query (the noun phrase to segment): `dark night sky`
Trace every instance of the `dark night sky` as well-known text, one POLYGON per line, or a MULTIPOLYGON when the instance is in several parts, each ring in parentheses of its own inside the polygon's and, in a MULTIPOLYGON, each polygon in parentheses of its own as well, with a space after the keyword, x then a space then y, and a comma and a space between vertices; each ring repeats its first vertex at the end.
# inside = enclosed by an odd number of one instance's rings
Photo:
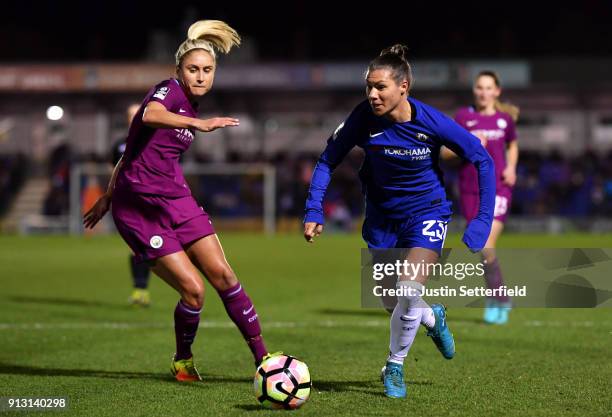
POLYGON ((0 32, 0 61, 5 62, 131 61, 146 59, 150 34, 161 31, 168 35, 171 54, 182 39, 188 22, 202 18, 224 19, 242 34, 256 40, 259 58, 266 61, 333 60, 361 59, 373 56, 383 47, 396 42, 408 44, 415 58, 529 58, 579 56, 609 57, 612 41, 612 2, 605 0, 582 0, 563 7, 558 1, 545 7, 543 2, 503 1, 490 1, 477 6, 475 2, 450 3, 429 1, 371 2, 371 6, 354 6, 355 2, 342 4, 329 1, 250 2, 244 6, 239 2, 192 2, 173 0, 163 7, 151 7, 152 3, 107 1, 51 2, 13 2, 3 5, 0 32))

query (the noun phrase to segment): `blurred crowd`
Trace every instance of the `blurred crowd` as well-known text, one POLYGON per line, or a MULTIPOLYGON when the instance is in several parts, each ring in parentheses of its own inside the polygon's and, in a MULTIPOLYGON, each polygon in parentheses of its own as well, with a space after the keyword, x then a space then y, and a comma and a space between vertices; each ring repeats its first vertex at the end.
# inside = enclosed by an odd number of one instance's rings
MULTIPOLYGON (((612 215, 612 152, 602 155, 590 151, 573 157, 565 157, 559 152, 548 153, 528 151, 522 151, 520 157, 517 172, 517 181, 513 194, 511 214, 517 216, 542 217, 554 215, 571 218, 580 218, 612 215)), ((328 192, 324 208, 329 221, 340 226, 361 214, 363 209, 360 187, 355 172, 361 161, 359 154, 354 152, 336 171, 328 192)), ((298 205, 291 214, 300 216, 310 173, 313 164, 313 158, 305 162, 294 164, 293 171, 302 175, 292 177, 299 178, 302 184, 297 193, 290 197, 286 194, 288 189, 279 189, 281 201, 297 201, 298 205)), ((443 165, 448 198, 453 202, 454 212, 459 213, 459 196, 456 167, 443 165)))
POLYGON ((4 215, 9 208, 12 198, 23 184, 27 173, 27 158, 21 154, 15 155, 0 155, 0 216, 4 215))
MULTIPOLYGON (((609 216, 612 212, 612 152, 603 155, 589 151, 573 157, 567 157, 558 152, 546 153, 522 150, 517 171, 517 183, 514 190, 511 213, 518 216, 547 216, 554 215, 573 218, 592 216, 609 216)), ((189 177, 194 193, 213 216, 237 217, 262 216, 263 182, 261 176, 236 175, 189 177)), ((303 215, 303 206, 312 172, 318 156, 311 154, 279 154, 265 161, 276 167, 276 208, 278 217, 299 218, 303 215)), ((363 214, 363 199, 359 182, 356 173, 362 162, 362 152, 353 150, 336 170, 326 196, 324 207, 329 226, 346 229, 363 214)), ((70 167, 76 160, 67 145, 61 145, 50 156, 48 173, 51 180, 48 193, 44 201, 43 214, 50 215, 68 214, 70 167)), ((0 210, 6 211, 8 204, 23 182, 28 160, 25 155, 2 156, 0 167, 0 210)), ((445 179, 448 195, 458 212, 457 168, 444 165, 445 179)), ((255 156, 249 160, 241 159, 239 154, 232 154, 229 162, 262 162, 262 158, 255 156)), ((101 178, 95 182, 104 186, 108 178, 101 178)), ((206 158, 195 162, 207 163, 206 158)), ((97 157, 97 162, 104 161, 97 157)))

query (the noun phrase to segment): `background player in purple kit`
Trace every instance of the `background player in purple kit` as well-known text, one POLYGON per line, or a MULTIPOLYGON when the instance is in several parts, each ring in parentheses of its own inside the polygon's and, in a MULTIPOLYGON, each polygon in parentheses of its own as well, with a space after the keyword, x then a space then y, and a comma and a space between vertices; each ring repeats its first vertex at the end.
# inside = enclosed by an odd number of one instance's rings
POLYGON ((211 91, 216 67, 216 50, 227 54, 232 47, 240 43, 240 38, 236 31, 223 22, 214 20, 197 21, 189 28, 188 39, 181 44, 176 53, 176 77, 161 82, 149 91, 130 126, 125 153, 115 168, 106 193, 84 216, 85 227, 92 227, 102 218, 112 205, 112 215, 119 232, 134 253, 138 261, 148 262, 154 272, 176 290, 181 297, 174 311, 176 351, 170 368, 178 381, 196 381, 202 379, 194 365, 191 349, 198 327, 204 299, 204 287, 198 271, 202 272, 221 297, 229 316, 239 329, 251 350, 257 365, 267 355, 256 311, 229 264, 208 215, 192 196, 179 164, 179 157, 190 145, 194 138, 194 131, 206 132, 240 124, 236 118, 220 117, 203 120, 196 117, 196 99, 211 91))
MULTIPOLYGON (((497 240, 501 234, 509 211, 512 197, 512 189, 516 181, 516 171, 519 150, 516 139, 515 122, 518 118, 519 108, 510 104, 500 102, 501 86, 499 75, 492 71, 482 71, 476 77, 473 88, 474 102, 472 106, 459 109, 455 117, 456 122, 479 138, 491 156, 495 164, 496 188, 494 219, 490 236, 482 252, 485 263, 485 277, 488 288, 498 288, 505 284, 495 250, 497 240)), ((472 164, 462 163, 459 173, 460 206, 462 214, 468 222, 476 215, 479 205, 477 174, 472 164)), ((506 295, 487 299, 484 314, 484 321, 491 324, 503 324, 507 322, 511 304, 510 298, 506 295)), ((446 155, 452 155, 452 151, 446 149, 446 155)))
MULTIPOLYGON (((144 262, 138 262, 134 253, 131 253, 129 259, 133 288, 128 300, 129 303, 135 306, 142 306, 146 307, 150 305, 150 294, 148 290, 148 285, 150 274, 149 266, 144 262)), ((126 145, 126 140, 124 136, 115 141, 112 145, 111 159, 113 166, 116 166, 125 151, 126 145)), ((140 104, 135 103, 128 106, 126 112, 127 122, 129 126, 140 108, 140 104)))

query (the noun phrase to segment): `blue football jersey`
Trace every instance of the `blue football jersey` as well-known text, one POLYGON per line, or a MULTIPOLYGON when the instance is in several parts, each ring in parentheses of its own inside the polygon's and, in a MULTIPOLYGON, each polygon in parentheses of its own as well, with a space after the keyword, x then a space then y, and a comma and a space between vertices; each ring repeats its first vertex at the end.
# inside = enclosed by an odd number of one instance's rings
POLYGON ((377 210, 392 219, 404 219, 416 216, 428 210, 436 210, 444 214, 451 214, 451 204, 446 198, 442 172, 439 166, 440 146, 445 145, 464 159, 474 164, 478 171, 480 201, 479 220, 490 226, 492 222, 495 196, 495 179, 493 161, 478 139, 440 111, 409 96, 412 113, 411 121, 399 123, 374 115, 367 99, 360 103, 327 141, 327 146, 317 162, 312 178, 306 205, 305 222, 324 223, 322 203, 325 192, 331 178, 331 173, 353 147, 358 146, 365 152, 365 159, 359 173, 367 203, 375 206, 377 210))

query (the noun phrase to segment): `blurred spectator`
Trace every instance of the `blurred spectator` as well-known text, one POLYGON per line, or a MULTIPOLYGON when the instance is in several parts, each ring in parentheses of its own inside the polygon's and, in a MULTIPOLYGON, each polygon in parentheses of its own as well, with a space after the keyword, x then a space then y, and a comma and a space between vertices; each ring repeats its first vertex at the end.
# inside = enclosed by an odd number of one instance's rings
POLYGON ((0 216, 4 214, 8 209, 15 195, 23 183, 25 179, 28 167, 28 159, 22 154, 18 154, 14 155, 4 155, 0 156, 0 216))
POLYGON ((53 149, 49 158, 49 169, 48 173, 51 180, 50 189, 43 205, 43 214, 53 216, 67 214, 69 209, 69 192, 70 168, 72 161, 72 154, 70 146, 66 143, 62 143, 53 149))
MULTIPOLYGON (((612 153, 602 155, 589 151, 573 157, 565 157, 557 152, 547 153, 524 150, 520 155, 511 213, 518 216, 546 216, 555 215, 573 218, 582 218, 590 216, 612 216, 612 153)), ((208 202, 207 210, 213 215, 220 215, 228 217, 256 217, 262 215, 263 183, 260 175, 252 176, 240 175, 227 177, 219 176, 191 177, 190 181, 197 181, 198 185, 193 188, 197 198, 205 195, 208 202)), ((231 162, 267 162, 276 167, 276 205, 278 217, 290 217, 301 219, 303 215, 303 205, 307 195, 310 177, 318 154, 280 153, 267 158, 262 156, 242 158, 237 151, 231 154, 231 162)), ((361 151, 357 150, 350 153, 342 164, 335 170, 326 199, 325 208, 328 220, 334 227, 344 230, 354 228, 355 222, 363 213, 363 200, 359 183, 354 180, 363 158, 361 151)), ((67 191, 69 150, 60 147, 54 154, 53 185, 44 209, 50 214, 67 214, 67 191)), ((458 212, 457 176, 455 168, 444 166, 447 195, 458 212)), ((198 162, 206 164, 206 157, 198 156, 198 162)))

